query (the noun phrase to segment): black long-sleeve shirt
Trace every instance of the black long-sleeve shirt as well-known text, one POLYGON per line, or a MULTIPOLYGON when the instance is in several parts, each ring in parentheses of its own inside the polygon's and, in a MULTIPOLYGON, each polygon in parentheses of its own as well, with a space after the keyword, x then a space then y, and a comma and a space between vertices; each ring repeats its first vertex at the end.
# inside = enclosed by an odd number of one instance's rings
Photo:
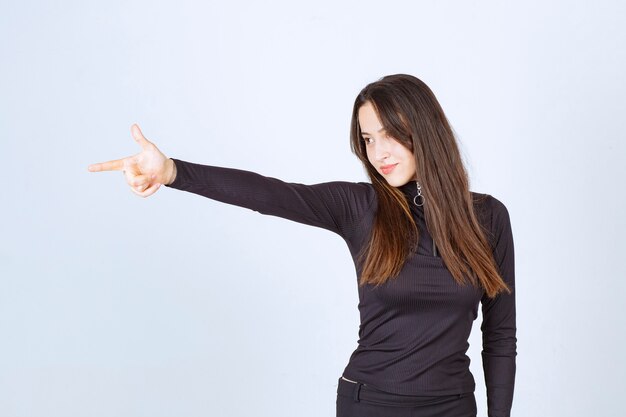
MULTIPOLYGON (((372 285, 358 287, 360 320, 358 344, 342 375, 391 393, 413 395, 446 395, 475 391, 475 381, 469 369, 470 360, 466 353, 469 346, 468 339, 481 301, 483 319, 481 327, 483 344, 482 357, 487 394, 489 417, 509 417, 513 399, 517 351, 515 293, 514 246, 508 210, 503 203, 488 194, 472 193, 479 221, 487 228, 499 271, 513 293, 501 293, 493 299, 487 297, 484 290, 471 285, 459 286, 438 255, 425 223, 423 207, 415 206, 412 201, 417 192, 414 181, 399 187, 407 198, 420 233, 418 250, 405 264, 399 275, 377 288, 372 285)), ((196 164, 173 158, 178 174, 169 187, 195 193, 215 200, 332 231, 344 239, 353 258, 358 279, 363 267, 355 258, 367 242, 377 208, 376 192, 370 183, 338 181, 308 185, 288 182, 239 169, 196 164)))

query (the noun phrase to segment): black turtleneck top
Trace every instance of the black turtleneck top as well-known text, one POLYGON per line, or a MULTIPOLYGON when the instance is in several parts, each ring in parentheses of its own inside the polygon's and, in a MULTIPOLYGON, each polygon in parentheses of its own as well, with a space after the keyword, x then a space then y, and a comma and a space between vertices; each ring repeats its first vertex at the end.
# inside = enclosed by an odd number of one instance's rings
MULTIPOLYGON (((462 286, 456 283, 438 253, 426 226, 423 208, 412 203, 417 191, 414 181, 399 187, 407 198, 419 230, 418 250, 407 261, 399 275, 377 288, 371 285, 358 286, 360 320, 358 345, 350 357, 342 375, 390 393, 423 396, 458 394, 475 391, 475 381, 469 369, 470 360, 466 353, 473 322, 477 317, 479 301, 482 306, 482 360, 486 386, 489 417, 509 417, 513 399, 517 352, 515 296, 514 247, 508 210, 503 203, 490 195, 472 192, 477 216, 487 233, 500 274, 513 293, 501 293, 493 299, 488 298, 483 290, 469 284, 462 286)), ((371 183, 338 181, 310 185, 291 183, 245 170, 197 164, 173 158, 177 171, 175 181, 167 186, 259 212, 326 229, 338 234, 345 240, 355 264, 357 283, 363 266, 356 259, 361 248, 367 243, 377 208, 377 195, 371 183)))

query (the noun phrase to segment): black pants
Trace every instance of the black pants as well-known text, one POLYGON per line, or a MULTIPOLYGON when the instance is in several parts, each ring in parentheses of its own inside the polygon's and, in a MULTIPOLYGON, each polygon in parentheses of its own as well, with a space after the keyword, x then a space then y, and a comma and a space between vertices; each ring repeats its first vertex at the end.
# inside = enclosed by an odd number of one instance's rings
POLYGON ((413 396, 393 394, 385 392, 359 382, 353 382, 347 381, 340 377, 338 383, 336 409, 336 417, 476 417, 477 409, 474 393, 470 392, 459 394, 440 396, 413 396))

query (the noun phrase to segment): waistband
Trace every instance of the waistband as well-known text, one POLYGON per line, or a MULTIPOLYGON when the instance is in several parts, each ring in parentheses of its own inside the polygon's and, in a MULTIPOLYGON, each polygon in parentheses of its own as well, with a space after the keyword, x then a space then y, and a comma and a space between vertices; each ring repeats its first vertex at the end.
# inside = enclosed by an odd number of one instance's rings
POLYGON ((407 406, 412 407, 426 405, 436 404, 459 399, 466 396, 475 394, 472 392, 439 396, 417 396, 389 393, 360 382, 346 379, 342 376, 338 381, 337 394, 350 397, 357 401, 363 400, 368 402, 388 405, 407 406))

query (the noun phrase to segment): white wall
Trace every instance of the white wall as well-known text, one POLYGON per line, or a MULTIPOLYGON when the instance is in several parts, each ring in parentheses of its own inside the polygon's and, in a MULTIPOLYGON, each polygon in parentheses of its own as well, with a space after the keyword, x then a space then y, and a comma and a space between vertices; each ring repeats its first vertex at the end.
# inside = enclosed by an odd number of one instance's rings
MULTIPOLYGON (((435 2, 304 2, 99 1, 26 1, 0 5, 0 186, 0 416, 7 416, 330 416, 335 414, 336 383, 358 339, 356 278, 347 247, 339 237, 327 231, 252 212, 164 187, 147 200, 136 196, 128 188, 121 173, 89 173, 86 165, 138 153, 129 129, 133 122, 168 156, 200 163, 247 169, 293 182, 314 183, 334 180, 367 181, 359 162, 349 151, 348 132, 352 102, 362 86, 389 73, 410 73, 424 80, 434 91, 459 137, 475 191, 490 193, 505 203, 510 212, 516 247, 518 347, 514 416, 614 416, 621 410, 626 371, 624 255, 626 155, 624 112, 626 108, 625 3, 617 1, 435 2)), ((487 414, 480 354, 480 315, 469 342, 480 416, 487 414)))

